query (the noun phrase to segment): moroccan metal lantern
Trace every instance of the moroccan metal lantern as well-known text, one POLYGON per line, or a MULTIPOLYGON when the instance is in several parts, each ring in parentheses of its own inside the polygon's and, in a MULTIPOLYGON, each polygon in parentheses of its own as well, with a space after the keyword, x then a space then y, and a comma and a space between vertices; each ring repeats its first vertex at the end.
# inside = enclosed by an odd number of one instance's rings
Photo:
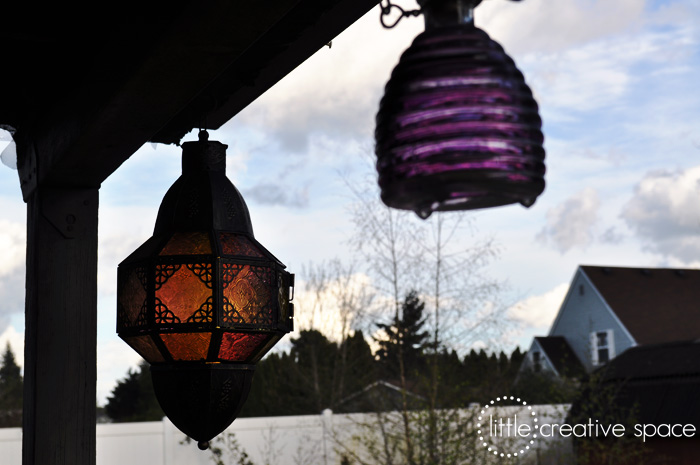
MULTIPOLYGON (((544 190, 545 154, 538 106, 522 74, 501 46, 473 23, 473 9, 482 0, 418 0, 422 10, 402 11, 404 17, 424 13, 425 29, 402 55, 387 84, 376 119, 375 131, 378 179, 382 200, 387 206, 414 211, 425 219, 434 211, 478 209, 516 203, 529 207, 544 190)), ((382 18, 397 6, 390 3, 382 11, 382 18)))
POLYGON ((285 334, 292 330, 294 276, 286 271, 284 265, 254 239, 248 208, 241 195, 225 175, 226 145, 209 140, 206 131, 201 131, 199 141, 183 143, 182 175, 167 192, 160 206, 153 236, 121 263, 118 268, 117 331, 120 337, 150 363, 154 390, 164 412, 181 431, 199 442, 200 448, 206 448, 210 440, 228 427, 238 414, 249 393, 255 363, 285 334))

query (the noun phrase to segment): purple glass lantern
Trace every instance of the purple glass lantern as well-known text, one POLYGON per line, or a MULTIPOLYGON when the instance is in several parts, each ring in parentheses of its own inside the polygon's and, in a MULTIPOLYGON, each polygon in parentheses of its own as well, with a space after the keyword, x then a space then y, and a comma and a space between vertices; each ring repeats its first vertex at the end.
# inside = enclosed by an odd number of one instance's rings
POLYGON ((421 0, 426 29, 402 55, 387 84, 376 119, 375 149, 382 200, 387 206, 415 211, 421 218, 427 218, 433 211, 464 210, 492 207, 516 203, 529 207, 544 190, 545 154, 538 107, 522 74, 500 45, 473 24, 473 8, 479 0, 421 0))

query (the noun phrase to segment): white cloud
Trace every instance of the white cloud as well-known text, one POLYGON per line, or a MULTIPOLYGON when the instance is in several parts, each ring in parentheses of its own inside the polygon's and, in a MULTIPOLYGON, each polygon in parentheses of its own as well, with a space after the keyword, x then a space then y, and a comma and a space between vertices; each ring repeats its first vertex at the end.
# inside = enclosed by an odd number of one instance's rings
POLYGON ((109 396, 116 385, 117 380, 124 378, 130 368, 136 367, 141 360, 141 357, 123 341, 114 337, 108 340, 98 341, 97 354, 98 365, 97 366, 97 401, 99 405, 105 405, 107 396, 109 396))
POLYGON ((475 12, 477 24, 508 46, 508 50, 517 53, 536 51, 554 52, 568 49, 575 46, 636 28, 642 22, 647 2, 638 0, 617 0, 613 2, 602 0, 530 0, 517 4, 510 2, 486 1, 475 12))
POLYGON ((596 190, 588 187, 567 199, 562 203, 552 208, 547 211, 547 225, 537 234, 537 239, 545 243, 552 243, 562 253, 576 247, 586 248, 593 240, 594 227, 598 219, 598 211, 601 204, 596 190))
POLYGON ((0 351, 4 351, 8 343, 9 343, 18 365, 24 370, 24 334, 16 330, 11 324, 0 334, 0 351))
POLYGON ((246 200, 261 204, 272 205, 280 205, 293 208, 304 208, 309 206, 309 197, 308 188, 295 189, 270 182, 263 182, 243 190, 242 194, 246 200))
POLYGON ((298 280, 295 289, 295 332, 292 337, 296 337, 301 329, 317 329, 331 339, 340 340, 344 331, 361 329, 374 296, 369 277, 362 273, 343 274, 342 264, 331 262, 325 265, 320 263, 315 273, 317 278, 325 275, 325 279, 315 281, 326 285, 322 286, 314 285, 308 276, 306 282, 298 280))
POLYGON ((648 173, 636 187, 634 195, 623 208, 621 216, 635 233, 646 242, 649 249, 675 259, 683 263, 689 263, 700 260, 700 165, 683 170, 675 171, 656 171, 648 173))
POLYGON ((10 315, 24 312, 25 269, 26 239, 26 232, 24 226, 16 222, 0 219, 0 250, 2 250, 2 258, 0 262, 0 306, 0 331, 5 330, 10 320, 10 315))
POLYGON ((524 323, 527 327, 538 328, 549 327, 552 323, 568 291, 569 283, 563 283, 543 294, 532 296, 518 302, 509 308, 507 312, 508 316, 519 322, 524 323))

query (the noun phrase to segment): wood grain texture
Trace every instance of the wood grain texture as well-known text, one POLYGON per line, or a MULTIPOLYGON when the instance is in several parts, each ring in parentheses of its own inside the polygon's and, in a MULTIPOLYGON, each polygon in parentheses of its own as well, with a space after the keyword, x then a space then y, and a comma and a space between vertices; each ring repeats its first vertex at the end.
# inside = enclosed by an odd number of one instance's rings
POLYGON ((26 286, 25 373, 23 430, 23 465, 94 465, 96 460, 95 437, 96 374, 97 240, 98 189, 55 189, 42 187, 35 192, 28 203, 27 274, 26 286), (69 222, 72 238, 65 237, 65 224, 55 224, 61 220, 69 222))

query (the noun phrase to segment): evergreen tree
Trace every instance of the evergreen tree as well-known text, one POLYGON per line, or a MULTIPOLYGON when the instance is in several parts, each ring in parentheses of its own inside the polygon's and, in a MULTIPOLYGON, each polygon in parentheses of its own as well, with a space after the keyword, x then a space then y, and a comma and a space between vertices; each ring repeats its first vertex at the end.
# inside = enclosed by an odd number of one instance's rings
POLYGON ((299 337, 291 340, 292 346, 290 353, 295 362, 296 371, 295 376, 302 393, 302 398, 297 401, 305 405, 308 413, 319 413, 332 405, 333 377, 334 367, 338 360, 338 346, 319 331, 313 330, 302 330, 299 337))
POLYGON ((23 381, 20 368, 17 364, 9 342, 2 357, 2 364, 0 367, 0 427, 17 427, 22 425, 22 403, 23 381))
POLYGON ((126 377, 118 382, 107 402, 105 409, 108 416, 115 422, 155 421, 160 420, 165 416, 156 399, 147 362, 142 361, 137 370, 129 369, 126 377))
POLYGON ((346 358, 345 364, 337 364, 339 370, 343 370, 342 376, 339 377, 336 391, 337 393, 334 404, 343 400, 349 395, 355 394, 365 388, 376 380, 376 363, 370 347, 362 331, 358 330, 351 336, 343 342, 340 348, 341 353, 345 348, 346 358))
POLYGON ((378 340, 379 348, 376 355, 385 373, 392 378, 399 376, 399 367, 402 362, 406 374, 410 377, 421 367, 423 360, 423 352, 427 344, 429 336, 428 332, 423 329, 425 322, 424 312, 425 304, 420 299, 416 291, 410 291, 405 298, 401 306, 401 315, 394 318, 391 324, 376 324, 385 334, 386 338, 378 340))

